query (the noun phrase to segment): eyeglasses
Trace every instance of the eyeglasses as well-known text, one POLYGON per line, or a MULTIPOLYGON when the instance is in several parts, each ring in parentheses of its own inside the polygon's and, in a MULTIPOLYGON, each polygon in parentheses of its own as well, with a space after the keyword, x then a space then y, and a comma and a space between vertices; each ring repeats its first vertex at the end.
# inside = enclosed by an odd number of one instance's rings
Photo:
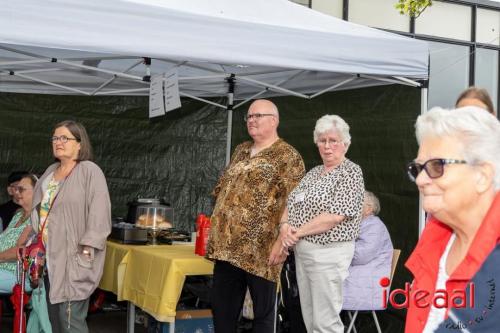
POLYGON ((16 191, 20 193, 21 194, 26 191, 28 190, 32 190, 34 188, 30 187, 28 188, 20 186, 13 186, 14 191, 16 191))
POLYGON ((341 141, 325 139, 320 139, 322 140, 318 140, 317 143, 318 145, 325 146, 328 144, 329 144, 333 147, 335 147, 341 144, 343 142, 341 141))
POLYGON ((268 114, 257 113, 253 114, 248 114, 244 116, 244 121, 246 122, 252 119, 254 119, 258 120, 266 116, 275 116, 275 114, 268 114))
POLYGON ((444 172, 444 165, 449 164, 464 164, 468 163, 464 160, 448 159, 441 159, 431 159, 422 164, 416 162, 412 162, 408 164, 407 169, 407 173, 411 181, 415 182, 417 177, 423 169, 425 170, 428 176, 433 179, 438 178, 442 176, 444 172))
POLYGON ((64 135, 60 136, 54 136, 50 138, 50 142, 55 143, 58 141, 62 142, 60 143, 65 143, 69 141, 67 140, 74 140, 78 142, 80 142, 80 140, 76 138, 70 138, 64 135))

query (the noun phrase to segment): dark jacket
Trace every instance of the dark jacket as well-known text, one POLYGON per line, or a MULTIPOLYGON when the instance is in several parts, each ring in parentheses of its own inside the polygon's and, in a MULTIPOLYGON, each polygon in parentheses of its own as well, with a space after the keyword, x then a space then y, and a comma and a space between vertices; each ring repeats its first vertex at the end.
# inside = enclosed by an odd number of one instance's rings
MULTIPOLYGON (((497 245, 493 252, 487 258, 472 280, 474 284, 474 307, 469 307, 450 310, 449 316, 438 328, 435 332, 440 333, 446 333, 455 332, 472 333, 476 332, 485 333, 496 333, 500 332, 500 298, 498 293, 500 285, 500 245, 497 245)), ((469 295, 470 285, 467 289, 467 295, 469 295)))
MULTIPOLYGON (((435 294, 435 290, 440 258, 453 232, 449 227, 432 217, 428 222, 416 247, 405 264, 414 277, 411 290, 424 290, 429 294, 420 300, 420 304, 424 303, 431 304, 432 298, 435 294)), ((448 279, 446 283, 446 290, 448 295, 452 295, 454 290, 464 291, 471 280, 480 269, 482 264, 495 248, 500 238, 500 193, 497 193, 493 202, 486 216, 480 226, 465 257, 448 279)), ((421 333, 427 322, 430 306, 417 306, 410 301, 408 308, 405 329, 405 333, 421 333)))

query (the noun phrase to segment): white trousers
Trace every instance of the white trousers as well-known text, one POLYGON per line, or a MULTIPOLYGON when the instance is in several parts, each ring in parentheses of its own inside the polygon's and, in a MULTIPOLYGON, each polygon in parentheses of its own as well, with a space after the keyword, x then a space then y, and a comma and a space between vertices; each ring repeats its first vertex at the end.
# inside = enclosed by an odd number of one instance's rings
POLYGON ((299 291, 302 314, 306 328, 308 333, 344 333, 344 326, 339 315, 342 309, 342 305, 343 295, 342 290, 344 281, 348 275, 348 269, 353 258, 355 241, 341 242, 336 242, 326 245, 315 244, 301 239, 296 245, 294 252, 295 256, 297 280, 299 291))

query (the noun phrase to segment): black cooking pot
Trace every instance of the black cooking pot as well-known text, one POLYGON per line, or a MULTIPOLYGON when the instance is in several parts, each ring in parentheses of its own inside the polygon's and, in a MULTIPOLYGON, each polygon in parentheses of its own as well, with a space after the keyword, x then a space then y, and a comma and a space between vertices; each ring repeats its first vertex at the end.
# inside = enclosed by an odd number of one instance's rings
POLYGON ((139 206, 150 205, 156 205, 160 204, 168 206, 171 204, 167 203, 166 203, 164 199, 152 198, 138 198, 133 201, 127 203, 128 208, 127 219, 126 217, 126 222, 134 224, 136 220, 137 214, 137 207, 139 206))

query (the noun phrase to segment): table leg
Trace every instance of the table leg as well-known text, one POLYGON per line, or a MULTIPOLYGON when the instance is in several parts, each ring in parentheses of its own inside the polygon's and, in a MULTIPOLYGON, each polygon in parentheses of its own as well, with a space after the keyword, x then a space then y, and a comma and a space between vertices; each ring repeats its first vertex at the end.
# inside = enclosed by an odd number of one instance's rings
POLYGON ((169 333, 175 333, 175 320, 171 323, 169 323, 169 333))
POLYGON ((134 333, 135 327, 135 305, 131 302, 127 302, 127 333, 134 333))

